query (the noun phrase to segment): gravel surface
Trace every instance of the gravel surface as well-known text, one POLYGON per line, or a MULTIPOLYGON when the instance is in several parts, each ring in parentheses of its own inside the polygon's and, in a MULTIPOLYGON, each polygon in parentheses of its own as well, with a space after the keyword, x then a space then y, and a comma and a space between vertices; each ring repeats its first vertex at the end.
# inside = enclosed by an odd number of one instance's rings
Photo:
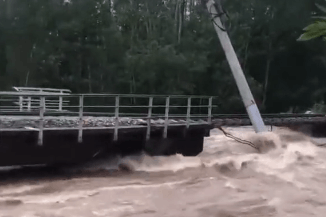
MULTIPOLYGON (((39 116, 0 116, 0 129, 9 128, 9 129, 24 128, 28 127, 37 128, 39 127, 39 116)), ((292 124, 296 125, 301 124, 307 124, 326 123, 326 117, 301 117, 299 118, 264 118, 265 125, 273 125, 278 126, 292 124)), ((62 127, 77 128, 79 125, 79 117, 59 116, 60 117, 48 116, 44 118, 44 128, 62 127)), ((115 117, 95 117, 87 116, 83 118, 83 127, 110 127, 115 126, 115 117)), ((221 119, 217 118, 213 118, 212 122, 214 126, 238 126, 251 125, 249 118, 225 118, 221 119)), ((120 117, 119 120, 119 126, 128 126, 147 125, 147 120, 143 119, 126 117, 120 117)), ((169 125, 178 124, 182 124, 186 125, 186 119, 169 119, 169 125)), ((164 125, 165 119, 152 119, 151 122, 152 125, 164 125)), ((193 124, 207 124, 206 120, 191 120, 190 123, 193 124)))
MULTIPOLYGON (((38 128, 39 124, 38 116, 23 117, 25 116, 0 116, 0 128, 25 128, 27 127, 38 128)), ((44 128, 61 127, 66 127, 77 128, 79 125, 79 117, 44 117, 44 128)), ((115 126, 115 122, 116 122, 114 117, 83 117, 83 127, 110 127, 115 126)), ((125 118, 119 118, 119 126, 147 125, 147 119, 125 118)), ((165 121, 162 119, 157 119, 155 120, 151 120, 151 124, 156 125, 163 125, 165 121)), ((186 120, 169 120, 169 124, 186 124, 186 120)), ((191 123, 205 124, 206 122, 201 120, 199 121, 191 121, 191 123)))

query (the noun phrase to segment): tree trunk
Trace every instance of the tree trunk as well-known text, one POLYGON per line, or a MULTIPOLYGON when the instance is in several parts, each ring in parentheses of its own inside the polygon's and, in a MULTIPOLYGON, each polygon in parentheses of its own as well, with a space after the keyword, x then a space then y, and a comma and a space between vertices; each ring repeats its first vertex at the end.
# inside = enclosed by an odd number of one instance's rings
POLYGON ((246 70, 248 58, 248 54, 249 46, 251 39, 250 41, 250 36, 245 46, 245 54, 243 55, 245 55, 244 59, 243 68, 244 73, 246 74, 246 70))
POLYGON ((183 24, 184 18, 185 1, 186 0, 181 0, 181 2, 179 4, 179 19, 178 34, 178 43, 181 43, 181 37, 183 24))
POLYGON ((265 107, 266 102, 267 98, 268 85, 269 81, 270 67, 272 60, 272 53, 271 55, 272 49, 272 42, 269 43, 268 54, 266 67, 265 74, 265 79, 263 93, 263 98, 262 105, 265 107))
POLYGON ((25 81, 25 87, 28 87, 28 84, 30 71, 28 69, 25 81))
POLYGON ((177 35, 178 32, 178 18, 179 4, 179 0, 176 0, 175 11, 175 19, 174 17, 175 25, 175 29, 177 35))
POLYGON ((12 18, 13 13, 14 1, 15 0, 6 0, 6 14, 8 19, 12 18))
MULTIPOLYGON (((130 94, 134 94, 136 91, 136 86, 135 75, 133 71, 130 79, 130 94)), ((132 98, 131 100, 131 104, 135 104, 136 102, 136 98, 132 98)))
POLYGON ((89 93, 92 93, 92 79, 90 67, 91 66, 87 65, 88 77, 88 83, 89 89, 89 93))
POLYGON ((270 68, 271 58, 268 58, 266 66, 265 75, 264 87, 263 92, 263 99, 262 104, 265 108, 265 104, 267 99, 267 91, 268 87, 269 77, 270 68))
POLYGON ((104 92, 104 88, 103 77, 103 73, 102 71, 100 75, 101 83, 101 92, 103 93, 104 92))

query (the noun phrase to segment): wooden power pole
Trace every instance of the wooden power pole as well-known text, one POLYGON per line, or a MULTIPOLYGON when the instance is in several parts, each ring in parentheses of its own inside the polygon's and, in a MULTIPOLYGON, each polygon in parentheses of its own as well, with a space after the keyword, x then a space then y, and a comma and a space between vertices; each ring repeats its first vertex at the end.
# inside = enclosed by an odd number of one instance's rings
POLYGON ((220 18, 223 14, 223 11, 221 11, 221 7, 220 0, 217 0, 217 4, 214 0, 205 0, 208 11, 212 17, 213 24, 225 54, 238 88, 244 104, 250 119, 256 133, 265 132, 268 130, 266 128, 260 113, 254 99, 237 57, 229 37, 222 23, 220 18))

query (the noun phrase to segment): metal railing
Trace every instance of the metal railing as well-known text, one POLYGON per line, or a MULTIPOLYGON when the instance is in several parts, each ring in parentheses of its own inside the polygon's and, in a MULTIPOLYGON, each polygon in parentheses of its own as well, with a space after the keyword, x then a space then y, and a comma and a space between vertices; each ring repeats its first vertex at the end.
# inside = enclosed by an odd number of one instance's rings
POLYGON ((78 142, 83 142, 83 130, 104 129, 109 129, 113 130, 113 140, 117 142, 120 129, 131 128, 147 128, 146 133, 146 140, 150 139, 152 126, 163 128, 163 138, 167 137, 169 127, 174 126, 185 126, 186 129, 193 125, 211 125, 213 111, 217 106, 216 97, 206 96, 188 96, 176 95, 172 96, 160 95, 140 95, 102 94, 73 94, 40 92, 36 93, 26 92, 0 92, 0 131, 7 131, 34 130, 39 132, 38 141, 39 146, 43 144, 43 132, 47 130, 78 130, 78 142), (18 97, 30 97, 37 98, 38 106, 34 106, 33 109, 21 110, 20 105, 13 104, 13 100, 18 97), (11 127, 2 120, 10 118, 17 122, 28 119, 35 123, 33 127, 16 124, 19 127, 11 127), (51 109, 45 104, 58 97, 61 97, 63 102, 70 102, 62 105, 62 110, 55 110, 51 109), (111 122, 108 124, 95 124, 95 126, 87 126, 87 120, 94 118, 100 121, 110 118, 111 122), (52 125, 44 122, 51 120, 53 123, 56 120, 61 123, 63 119, 68 119, 74 123, 70 126, 65 126, 58 124, 52 125), (122 120, 127 118, 131 122, 141 122, 134 124, 121 124, 122 120))
POLYGON ((64 101, 61 95, 66 95, 71 93, 71 91, 67 89, 42 88, 26 87, 13 87, 14 90, 21 93, 26 93, 31 94, 36 93, 36 97, 35 95, 31 95, 26 97, 20 95, 18 101, 13 102, 14 104, 19 105, 19 110, 22 111, 25 109, 28 111, 38 109, 41 102, 39 98, 40 97, 37 97, 38 93, 44 93, 49 94, 53 93, 59 95, 58 99, 46 100, 45 103, 45 109, 63 111, 63 105, 67 105, 70 101, 64 101))

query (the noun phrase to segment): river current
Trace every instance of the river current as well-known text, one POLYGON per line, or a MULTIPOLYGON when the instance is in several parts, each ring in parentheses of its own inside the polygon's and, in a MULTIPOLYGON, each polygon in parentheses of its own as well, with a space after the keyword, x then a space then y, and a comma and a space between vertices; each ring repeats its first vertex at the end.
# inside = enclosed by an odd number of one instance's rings
MULTIPOLYGON (((251 147, 228 138, 219 130, 213 130, 210 137, 205 139, 204 151, 198 157, 184 157, 180 155, 165 157, 152 157, 141 154, 125 157, 113 156, 108 160, 95 161, 89 164, 50 172, 39 169, 23 169, 2 171, 0 175, 0 217, 125 217, 129 216, 142 217, 286 217, 326 216, 326 148, 316 146, 317 143, 326 143, 325 139, 316 139, 282 128, 274 127, 272 132, 267 133, 262 136, 276 146, 271 150, 260 153, 251 147)), ((255 143, 259 140, 250 126, 239 128, 225 128, 226 131, 242 139, 255 143)))

